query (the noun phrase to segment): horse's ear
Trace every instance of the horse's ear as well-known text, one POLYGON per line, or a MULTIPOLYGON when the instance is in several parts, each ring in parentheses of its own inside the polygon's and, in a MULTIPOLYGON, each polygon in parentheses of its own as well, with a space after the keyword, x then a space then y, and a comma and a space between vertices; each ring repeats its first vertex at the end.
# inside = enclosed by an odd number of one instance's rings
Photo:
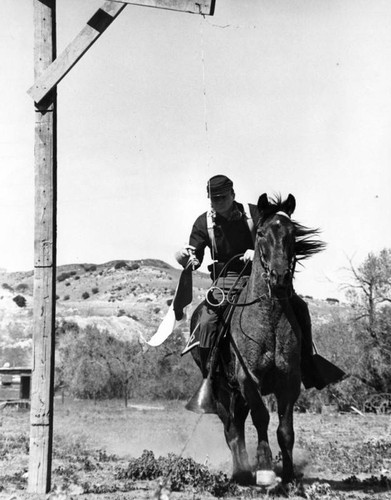
POLYGON ((286 212, 290 217, 294 211, 296 206, 296 202, 295 197, 291 194, 289 194, 288 197, 284 203, 284 208, 286 212))
POLYGON ((266 193, 264 193, 259 197, 258 202, 258 204, 257 204, 259 212, 261 212, 261 213, 266 210, 269 206, 269 202, 268 197, 266 193))

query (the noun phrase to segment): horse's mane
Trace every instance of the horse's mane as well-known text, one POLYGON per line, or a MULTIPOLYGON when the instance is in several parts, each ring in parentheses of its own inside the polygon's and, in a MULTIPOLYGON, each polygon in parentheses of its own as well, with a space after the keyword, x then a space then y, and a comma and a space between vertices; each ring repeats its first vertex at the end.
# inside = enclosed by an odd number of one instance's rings
MULTIPOLYGON (((306 259, 324 250, 327 244, 318 238, 321 231, 319 228, 309 228, 300 224, 296 221, 291 219, 295 229, 295 250, 296 260, 298 261, 306 259)), ((282 200, 281 195, 275 194, 269 201, 269 205, 266 213, 261 216, 260 223, 262 223, 268 218, 273 216, 280 211, 286 211, 286 200, 282 200)))

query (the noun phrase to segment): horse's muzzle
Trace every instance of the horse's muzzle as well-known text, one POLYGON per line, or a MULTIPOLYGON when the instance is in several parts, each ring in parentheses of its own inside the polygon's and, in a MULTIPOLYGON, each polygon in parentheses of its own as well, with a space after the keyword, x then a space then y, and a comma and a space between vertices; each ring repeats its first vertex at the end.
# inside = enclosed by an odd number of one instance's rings
POLYGON ((292 280, 292 276, 290 271, 289 270, 285 270, 278 272, 274 269, 270 271, 269 279, 270 283, 270 286, 273 291, 279 289, 284 289, 288 287, 290 287, 292 280))

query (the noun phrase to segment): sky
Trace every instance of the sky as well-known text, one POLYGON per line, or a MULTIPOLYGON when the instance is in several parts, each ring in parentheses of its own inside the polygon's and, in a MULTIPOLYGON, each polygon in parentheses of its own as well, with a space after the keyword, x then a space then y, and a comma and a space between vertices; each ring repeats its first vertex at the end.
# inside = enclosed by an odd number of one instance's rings
MULTIPOLYGON (((307 261, 296 277, 296 292, 320 298, 345 298, 341 285, 352 280, 346 270, 351 260, 356 267, 372 252, 391 247, 390 219, 391 153, 391 5, 387 0, 216 0, 215 16, 207 17, 159 9, 128 5, 58 86, 58 213, 57 264, 105 262, 116 259, 158 258, 178 267, 173 254, 186 243, 195 217, 207 210, 206 181, 215 174, 226 174, 233 180, 237 201, 256 203, 262 193, 287 195, 292 192, 296 199, 295 220, 310 227, 320 227, 328 249, 307 261)), ((0 128, 0 267, 12 272, 34 269, 34 103, 26 93, 33 83, 33 0, 1 0, 2 13, 0 20, 1 95, 0 128)), ((63 52, 104 0, 57 0, 57 53, 63 52)))

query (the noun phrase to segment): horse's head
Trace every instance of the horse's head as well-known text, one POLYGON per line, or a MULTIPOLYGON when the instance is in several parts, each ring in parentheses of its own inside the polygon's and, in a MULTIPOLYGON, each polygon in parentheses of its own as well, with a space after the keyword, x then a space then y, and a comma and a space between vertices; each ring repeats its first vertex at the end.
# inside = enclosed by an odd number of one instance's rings
POLYGON ((260 217, 257 227, 257 234, 255 244, 255 250, 259 255, 264 275, 272 292, 277 295, 281 295, 291 292, 293 275, 296 263, 317 253, 325 248, 325 243, 318 239, 319 230, 305 227, 290 218, 295 209, 296 203, 294 196, 290 194, 284 202, 278 197, 270 202, 266 194, 262 194, 258 201, 258 206, 260 217))
POLYGON ((295 224, 290 218, 295 208, 296 202, 294 196, 290 194, 286 200, 273 203, 270 203, 266 194, 261 195, 258 201, 258 207, 260 214, 260 219, 258 224, 255 245, 255 251, 259 253, 260 260, 264 270, 264 275, 273 294, 289 293, 292 287, 292 282, 296 259, 295 254, 296 228, 295 224))

